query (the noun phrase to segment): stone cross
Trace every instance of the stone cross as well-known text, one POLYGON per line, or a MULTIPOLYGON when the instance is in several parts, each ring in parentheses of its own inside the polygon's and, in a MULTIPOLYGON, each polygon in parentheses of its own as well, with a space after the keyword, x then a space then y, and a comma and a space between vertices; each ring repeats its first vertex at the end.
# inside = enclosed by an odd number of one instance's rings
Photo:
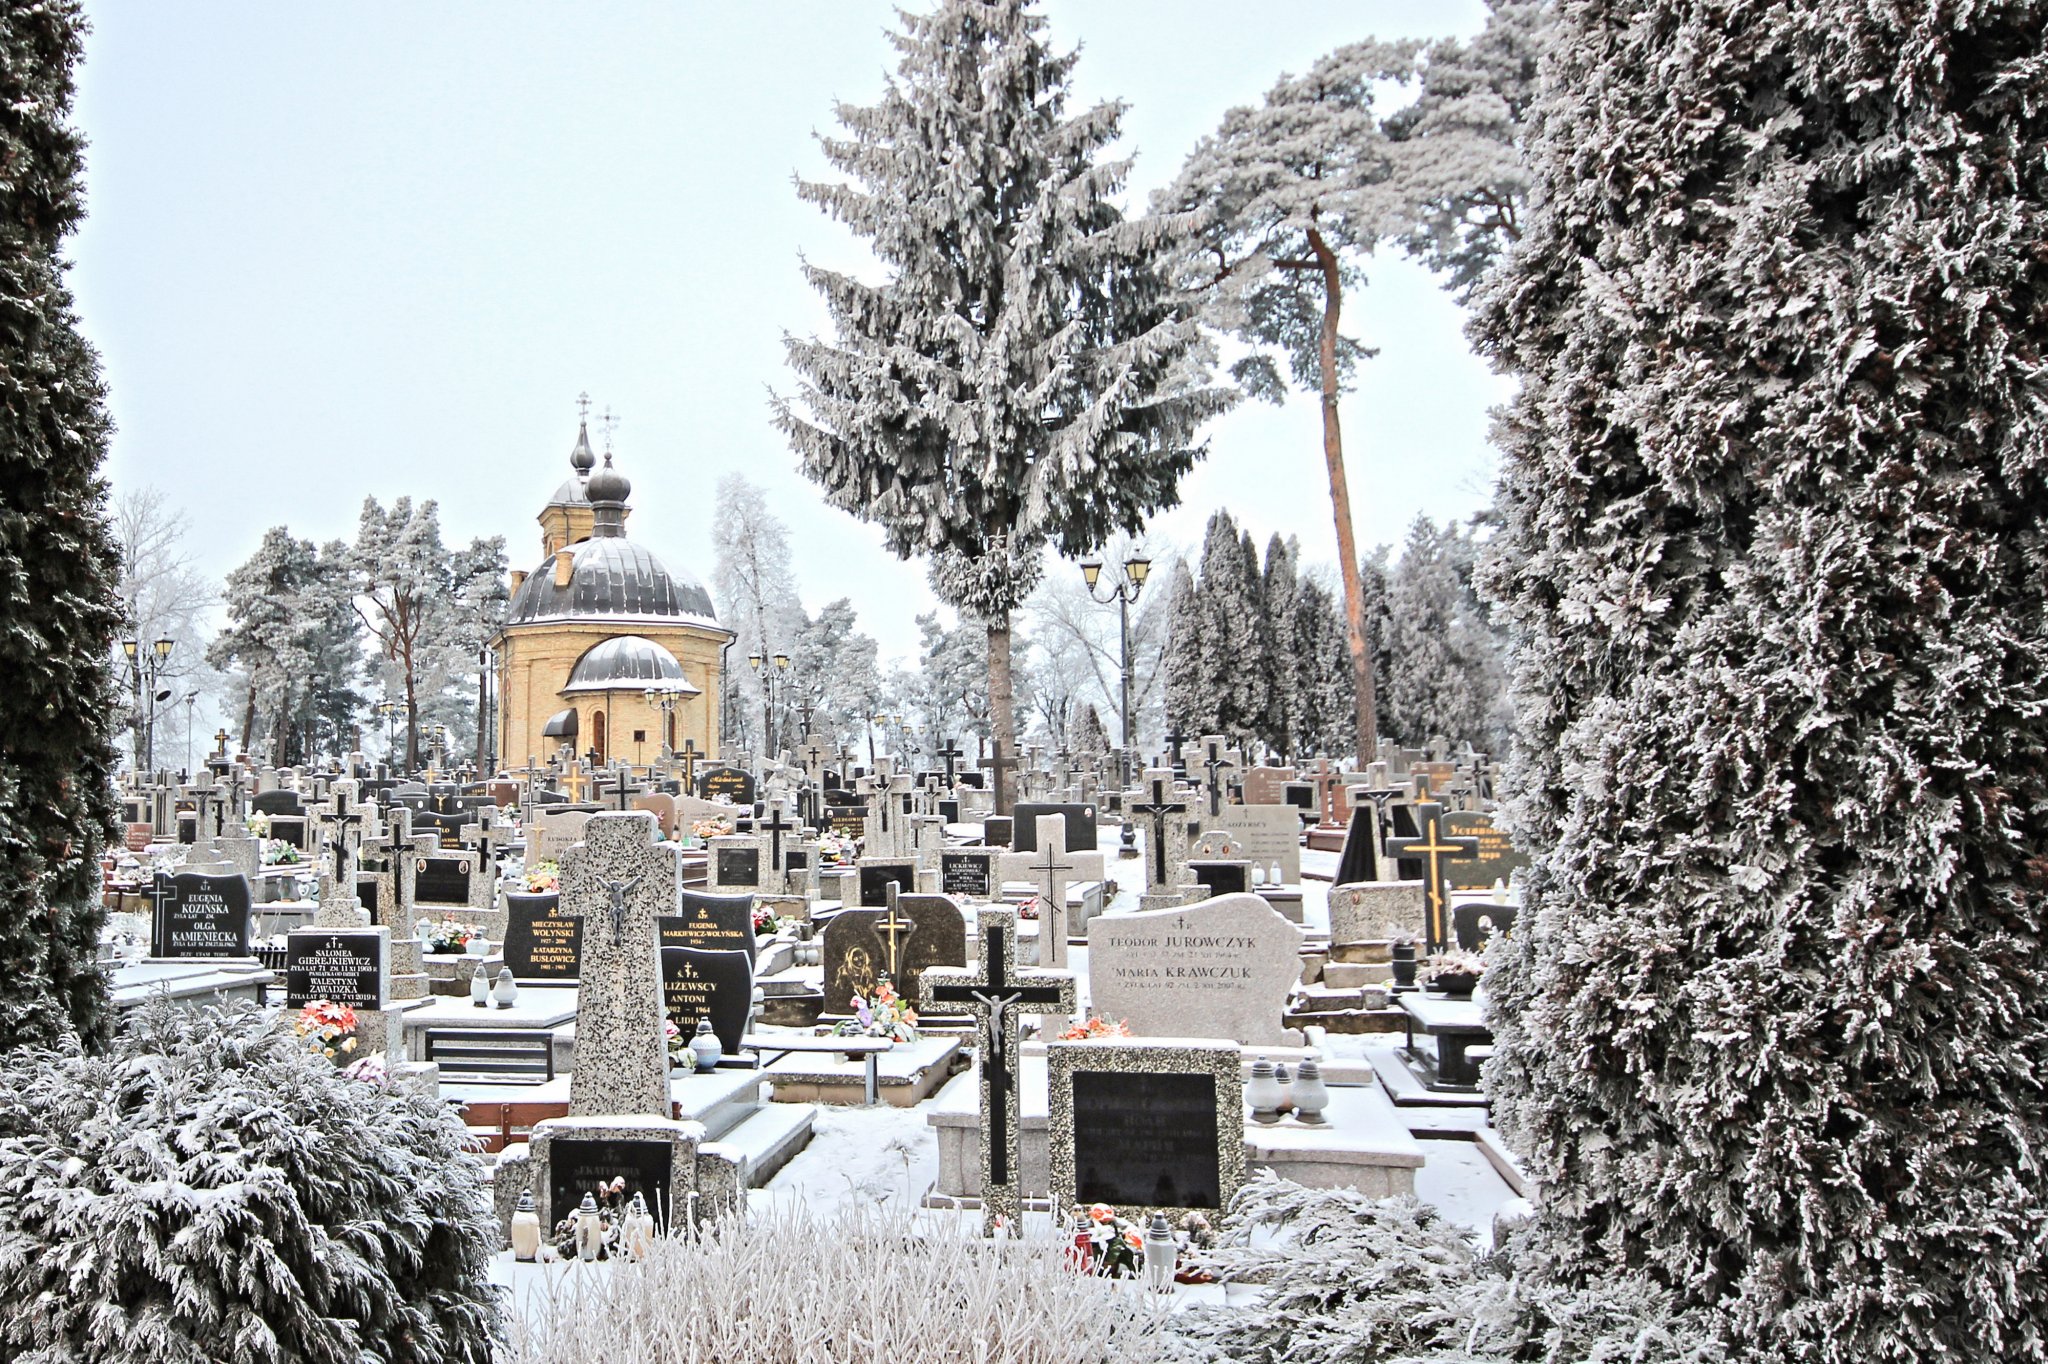
POLYGON ((1319 756, 1317 765, 1308 778, 1315 786, 1319 823, 1324 827, 1333 827, 1338 824, 1336 791, 1342 785, 1342 774, 1330 764, 1327 756, 1319 756))
POLYGON ((991 746, 991 754, 977 763, 978 768, 991 772, 995 813, 1002 816, 1009 813, 1007 785, 1004 774, 1018 765, 1016 759, 1003 756, 1001 740, 994 740, 991 746))
POLYGON ((1387 852, 1398 857, 1422 857, 1425 862, 1426 950, 1432 954, 1447 950, 1449 943, 1449 918, 1445 896, 1446 878, 1442 863, 1447 860, 1470 860, 1478 856, 1479 839, 1468 836, 1448 837, 1440 830, 1444 808, 1436 802, 1423 802, 1413 807, 1420 837, 1387 840, 1387 852))
POLYGON ((562 855, 561 915, 602 920, 611 932, 583 932, 577 1001, 578 1063, 572 1074, 569 1116, 612 1115, 672 1116, 659 945, 659 918, 676 912, 680 880, 679 845, 657 841, 658 821, 648 812, 594 814, 583 828, 583 840, 562 855))
POLYGON ((1014 970, 1016 917, 1013 909, 982 908, 977 919, 981 943, 974 971, 935 966, 924 970, 920 982, 921 1005, 928 1013, 974 1015, 978 1037, 984 1232, 991 1235, 999 1224, 1016 1232, 1020 1204, 1021 1134, 1018 1071, 1024 1014, 1068 1016, 1076 1009, 1074 977, 1067 972, 1014 970))
POLYGON ((210 835, 218 838, 223 832, 223 808, 220 788, 214 784, 211 773, 207 772, 205 781, 192 783, 183 788, 184 794, 192 799, 194 806, 194 841, 203 841, 210 835), (213 817, 210 829, 208 817, 210 813, 213 817))
POLYGON ((1077 868, 1069 861, 1065 844, 1065 815, 1054 814, 1036 817, 1037 854, 1022 859, 1022 869, 1033 882, 1040 903, 1039 918, 1040 965, 1065 969, 1068 957, 1066 897, 1068 874, 1077 868))
POLYGON ((457 835, 459 845, 476 852, 476 873, 495 878, 498 836, 502 831, 497 824, 497 807, 486 803, 478 809, 476 822, 462 826, 457 835))

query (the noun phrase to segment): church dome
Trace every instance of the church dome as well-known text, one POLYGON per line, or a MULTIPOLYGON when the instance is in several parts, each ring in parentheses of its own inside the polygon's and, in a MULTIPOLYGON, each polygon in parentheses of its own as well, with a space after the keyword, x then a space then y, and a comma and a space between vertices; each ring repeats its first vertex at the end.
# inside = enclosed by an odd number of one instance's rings
POLYGON ((512 598, 507 624, 515 626, 545 621, 590 620, 643 620, 659 623, 677 622, 718 628, 710 594, 692 575, 670 570, 643 546, 615 535, 587 539, 560 551, 573 559, 567 584, 558 586, 555 562, 551 556, 526 578, 512 598))
POLYGON ((590 503, 626 503, 630 497, 631 485, 629 480, 613 466, 611 455, 607 453, 602 467, 588 478, 583 488, 590 503))
POLYGON ((678 661, 669 650, 657 642, 638 635, 622 635, 605 641, 588 650, 576 663, 561 694, 613 691, 638 691, 657 686, 687 696, 700 694, 700 689, 688 682, 678 661))

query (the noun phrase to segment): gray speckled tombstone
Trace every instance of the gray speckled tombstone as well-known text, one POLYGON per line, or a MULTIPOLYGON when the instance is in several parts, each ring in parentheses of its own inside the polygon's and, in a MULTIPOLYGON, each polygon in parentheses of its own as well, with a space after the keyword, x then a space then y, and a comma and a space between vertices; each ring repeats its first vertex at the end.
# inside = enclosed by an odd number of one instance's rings
POLYGON ((745 1154, 706 1142, 702 1124, 674 1120, 668 1080, 658 922, 675 908, 681 884, 679 847, 656 841, 657 819, 647 812, 594 814, 583 827, 584 839, 563 855, 562 913, 583 920, 578 1007, 578 1065, 572 1074, 569 1116, 535 1123, 528 1147, 508 1147, 499 1166, 500 1203, 532 1188, 550 1226, 568 1213, 588 1185, 616 1175, 627 1180, 630 1191, 644 1192, 664 1226, 735 1211, 747 1183, 745 1154))
POLYGON ((1226 1039, 1245 1044, 1292 1045, 1298 1037, 1280 1025, 1288 994, 1300 982, 1302 931, 1256 894, 1230 894, 1178 908, 1100 917, 1089 921, 1089 971, 1092 1011, 1105 1018, 1126 1021, 1137 1036, 1226 1039))
POLYGON ((1419 939, 1425 930, 1424 884, 1420 881, 1352 882, 1332 887, 1328 896, 1331 942, 1338 946, 1387 940, 1390 926, 1401 928, 1419 939))
POLYGON ((577 1006, 578 1064, 572 1076, 569 1116, 632 1114, 671 1116, 659 948, 659 919, 674 912, 683 880, 677 845, 655 841, 656 821, 649 813, 594 814, 584 827, 584 839, 562 856, 561 914, 584 920, 577 1006))

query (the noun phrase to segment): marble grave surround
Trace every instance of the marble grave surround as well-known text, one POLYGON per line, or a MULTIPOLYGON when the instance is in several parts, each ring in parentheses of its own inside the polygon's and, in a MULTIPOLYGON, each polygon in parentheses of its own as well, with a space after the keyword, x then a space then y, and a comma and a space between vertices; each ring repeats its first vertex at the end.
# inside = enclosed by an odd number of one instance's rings
MULTIPOLYGON (((1048 1043, 1049 1089, 1048 1149, 1052 1206, 1056 1213, 1073 1207, 1077 1200, 1074 1095, 1075 1072, 1109 1073, 1118 1075, 1191 1074, 1212 1076, 1215 1088, 1215 1136, 1220 1189, 1219 1209, 1227 1209, 1245 1180, 1245 1110, 1240 1050, 1235 1044, 1187 1038, 1131 1038, 1048 1043)), ((1170 1221, 1188 1208, 1153 1204, 1119 1204, 1118 1212, 1143 1226, 1154 1210, 1168 1213, 1170 1221)))

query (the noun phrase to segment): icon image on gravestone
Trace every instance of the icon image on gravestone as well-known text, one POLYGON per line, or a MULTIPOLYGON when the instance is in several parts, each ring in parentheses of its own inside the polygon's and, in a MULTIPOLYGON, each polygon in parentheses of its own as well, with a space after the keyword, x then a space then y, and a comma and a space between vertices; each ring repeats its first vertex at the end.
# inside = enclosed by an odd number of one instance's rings
POLYGON ((149 895, 155 903, 151 955, 164 958, 248 957, 252 895, 247 879, 240 875, 222 876, 180 872, 174 876, 156 875, 149 895))
POLYGON ((709 1020, 724 1054, 738 1056, 751 1010, 753 985, 752 960, 744 952, 665 946, 661 951, 664 1003, 668 1018, 688 1036, 694 1035, 699 1020, 709 1020))
POLYGON ((549 1154, 548 1227, 572 1213, 586 1193, 595 1193, 615 1179, 623 1179, 625 1197, 629 1202, 635 1192, 642 1194, 658 1225, 667 1226, 672 1208, 672 1145, 668 1142, 560 1138, 551 1142, 549 1154))
POLYGON ((286 1007, 297 1008, 322 999, 358 1009, 379 1009, 383 1002, 379 996, 384 935, 374 931, 337 931, 320 933, 294 933, 288 940, 286 967, 286 1007))
POLYGON ((1056 1042, 1049 1045, 1049 1149, 1052 1201, 1056 1210, 1103 1201, 1129 1216, 1154 1211, 1218 1210, 1227 1206, 1245 1179, 1244 1121, 1239 1048, 1230 1044, 1177 1040, 1056 1042))
POLYGON ((1453 908, 1453 930, 1457 947, 1467 951, 1483 951, 1492 935, 1511 933, 1516 917, 1516 907, 1510 904, 1466 903, 1453 908))
POLYGON ((579 972, 582 920, 561 915, 558 894, 550 893, 515 893, 506 895, 507 921, 502 947, 504 960, 517 979, 539 981, 574 981, 579 972))
POLYGON ((822 940, 824 1013, 830 1015, 850 1015, 853 996, 868 997, 880 975, 887 972, 888 951, 876 927, 884 915, 878 910, 845 909, 834 915, 825 926, 822 940))

